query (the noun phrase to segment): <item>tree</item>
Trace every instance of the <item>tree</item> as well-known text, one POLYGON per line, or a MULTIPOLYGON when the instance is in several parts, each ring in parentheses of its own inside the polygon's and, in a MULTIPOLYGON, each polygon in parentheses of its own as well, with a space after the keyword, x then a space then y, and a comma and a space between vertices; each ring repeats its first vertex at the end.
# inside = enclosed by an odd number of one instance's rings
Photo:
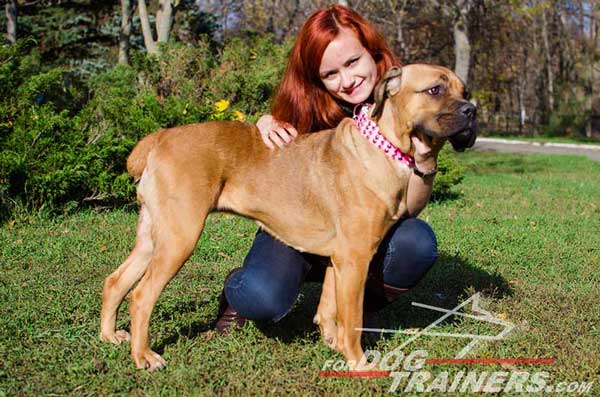
POLYGON ((474 5, 475 0, 458 0, 447 2, 448 1, 441 2, 437 0, 431 1, 441 12, 445 17, 454 22, 452 27, 454 39, 455 64, 454 71, 463 81, 466 85, 468 81, 471 58, 471 46, 469 34, 470 13, 474 5))
POLYGON ((179 0, 159 0, 159 4, 155 19, 155 24, 157 36, 156 41, 154 38, 152 29, 150 23, 145 0, 138 0, 139 15, 141 22, 143 35, 146 48, 149 54, 158 54, 159 48, 157 43, 166 43, 169 39, 174 17, 174 9, 179 5, 179 0))
POLYGON ((118 60, 119 64, 129 64, 129 42, 131 31, 131 26, 133 10, 133 3, 129 0, 121 0, 121 22, 119 40, 119 51, 118 60))
POLYGON ((552 54, 549 42, 549 29, 548 27, 547 12, 545 8, 541 13, 542 17, 542 38, 544 46, 544 51, 546 63, 547 83, 547 89, 548 109, 550 113, 554 111, 554 80, 553 63, 552 54))
POLYGON ((473 4, 473 0, 457 0, 456 3, 455 16, 453 28, 455 47, 455 65, 454 72, 462 79, 465 85, 468 81, 471 57, 471 46, 469 38, 469 33, 468 29, 469 25, 469 14, 473 4))
POLYGON ((9 0, 6 4, 5 9, 6 13, 7 33, 7 38, 11 44, 15 44, 17 36, 17 7, 16 0, 9 0))

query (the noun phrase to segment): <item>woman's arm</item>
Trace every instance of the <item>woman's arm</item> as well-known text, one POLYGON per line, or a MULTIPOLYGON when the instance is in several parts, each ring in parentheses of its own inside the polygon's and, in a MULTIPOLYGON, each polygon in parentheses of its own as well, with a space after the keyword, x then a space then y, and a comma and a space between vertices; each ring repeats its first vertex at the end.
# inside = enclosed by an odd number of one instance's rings
POLYGON ((407 191, 407 209, 409 217, 416 217, 425 207, 431 196, 435 174, 426 175, 435 170, 437 165, 436 159, 432 154, 431 148, 416 136, 411 137, 415 150, 414 159, 415 157, 415 167, 426 176, 418 176, 414 171, 410 173, 407 191))

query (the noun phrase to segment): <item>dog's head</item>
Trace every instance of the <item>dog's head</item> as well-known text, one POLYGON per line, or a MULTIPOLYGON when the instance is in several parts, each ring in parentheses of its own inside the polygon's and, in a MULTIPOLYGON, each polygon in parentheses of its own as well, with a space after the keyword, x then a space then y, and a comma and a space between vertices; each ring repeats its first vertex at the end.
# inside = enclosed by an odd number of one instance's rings
MULTIPOLYGON (((396 129, 395 134, 399 131, 424 134, 429 137, 435 142, 449 140, 456 151, 463 151, 467 148, 472 147, 475 141, 478 129, 476 118, 477 109, 469 100, 464 85, 458 76, 450 70, 441 66, 417 64, 401 67, 393 67, 388 70, 375 89, 375 105, 371 114, 373 118, 377 119, 383 116, 384 108, 391 105, 391 112, 387 112, 397 123, 399 119, 402 125, 396 129)), ((400 141, 408 139, 407 137, 398 137, 400 141)))

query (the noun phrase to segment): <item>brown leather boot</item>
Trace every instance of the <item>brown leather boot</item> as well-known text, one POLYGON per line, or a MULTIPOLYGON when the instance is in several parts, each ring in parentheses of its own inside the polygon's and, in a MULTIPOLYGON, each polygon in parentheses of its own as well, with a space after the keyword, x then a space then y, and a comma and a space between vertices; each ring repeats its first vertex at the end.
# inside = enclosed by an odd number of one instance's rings
MULTIPOLYGON (((389 304, 397 299, 401 295, 409 291, 409 289, 403 288, 398 288, 388 285, 383 282, 383 274, 379 271, 370 271, 367 277, 365 288, 363 311, 363 328, 369 328, 376 329, 380 328, 379 321, 378 312, 389 304)), ((381 333, 365 331, 363 333, 369 342, 376 343, 382 337, 381 333)))
MULTIPOLYGON (((219 309, 217 317, 216 325, 217 332, 222 335, 227 336, 229 333, 232 327, 236 326, 241 327, 245 326, 248 320, 237 313, 229 304, 226 297, 224 287, 220 296, 219 309)), ((232 275, 242 269, 240 268, 233 269, 226 277, 224 285, 232 275)))
POLYGON ((391 286, 392 285, 383 284, 383 288, 385 296, 388 302, 389 303, 390 303, 396 300, 401 295, 406 293, 410 291, 410 289, 406 288, 399 288, 391 286))
MULTIPOLYGON (((409 291, 409 289, 397 288, 385 284, 381 284, 382 291, 374 297, 369 292, 369 290, 365 291, 365 298, 370 300, 365 303, 363 315, 363 328, 380 329, 379 317, 378 313, 383 307, 397 299, 400 295, 409 291)), ((381 332, 367 331, 363 331, 363 334, 367 342, 373 344, 377 343, 383 336, 381 332)))

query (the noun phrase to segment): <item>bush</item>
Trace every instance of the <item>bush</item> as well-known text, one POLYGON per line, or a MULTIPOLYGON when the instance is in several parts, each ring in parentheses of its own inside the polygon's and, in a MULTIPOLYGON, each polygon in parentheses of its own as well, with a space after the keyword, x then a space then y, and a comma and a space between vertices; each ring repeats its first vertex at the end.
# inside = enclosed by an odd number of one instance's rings
POLYGON ((585 136, 585 126, 587 121, 591 115, 590 111, 586 107, 586 98, 579 99, 565 94, 557 103, 555 111, 550 114, 550 118, 547 125, 542 128, 542 133, 547 136, 570 136, 574 135, 585 136))
POLYGON ((0 104, 0 219, 8 218, 13 209, 23 207, 35 210, 46 210, 52 213, 72 209, 85 204, 120 205, 132 202, 135 198, 133 181, 125 171, 126 159, 136 142, 144 136, 160 128, 215 119, 223 120, 240 118, 229 105, 217 107, 205 99, 204 88, 215 66, 205 46, 193 49, 180 46, 166 47, 160 58, 146 57, 136 65, 139 69, 120 65, 87 81, 78 80, 61 68, 43 69, 36 51, 31 51, 25 45, 13 46, 3 45, 0 50, 0 77, 2 97, 0 104), (77 89, 83 85, 87 101, 79 103, 83 95, 77 89))
POLYGON ((231 101, 234 108, 248 114, 264 114, 269 113, 270 98, 281 77, 289 49, 289 45, 275 45, 270 37, 259 37, 245 40, 238 38, 231 40, 223 50, 220 60, 220 66, 214 70, 206 88, 206 96, 211 102, 224 98, 231 101))
POLYGON ((432 195, 432 200, 442 200, 452 196, 456 193, 452 190, 453 187, 461 182, 464 177, 464 168, 460 163, 455 153, 451 148, 449 144, 446 144, 443 148, 438 157, 438 163, 437 165, 438 173, 435 178, 432 195))
POLYGON ((53 68, 42 72, 37 51, 29 52, 26 41, 14 46, 3 45, 0 50, 0 79, 4 84, 1 104, 0 167, 0 216, 7 216, 15 205, 22 204, 27 208, 36 208, 53 207, 54 203, 76 196, 81 181, 85 176, 85 166, 77 165, 75 160, 77 143, 83 137, 73 129, 73 120, 67 108, 72 107, 65 86, 66 72, 60 68, 53 68))

